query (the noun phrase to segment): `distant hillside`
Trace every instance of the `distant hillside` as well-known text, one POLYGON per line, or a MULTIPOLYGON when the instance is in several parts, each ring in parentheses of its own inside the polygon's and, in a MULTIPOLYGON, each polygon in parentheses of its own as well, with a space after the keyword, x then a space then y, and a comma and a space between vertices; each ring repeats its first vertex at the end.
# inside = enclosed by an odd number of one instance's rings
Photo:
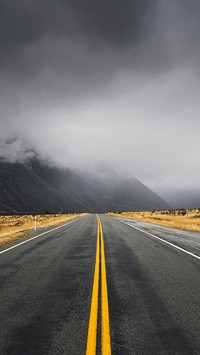
POLYGON ((56 167, 48 166, 35 158, 27 164, 0 162, 0 214, 9 213, 40 213, 51 212, 49 213, 90 212, 125 211, 149 210, 154 209, 169 208, 169 205, 156 194, 135 178, 129 179, 124 179, 109 173, 103 179, 95 176, 82 176, 69 169, 60 169, 56 167))
POLYGON ((98 195, 101 197, 102 209, 108 211, 138 211, 142 210, 163 209, 170 208, 169 204, 168 204, 155 193, 137 179, 133 177, 131 178, 123 178, 110 171, 102 176, 100 175, 95 175, 87 177, 87 181, 89 182, 90 186, 94 191, 98 192, 98 195))
POLYGON ((175 188, 177 189, 172 189, 168 191, 162 192, 162 195, 165 200, 174 208, 180 208, 178 209, 184 208, 189 209, 200 208, 200 190, 196 188, 194 189, 181 189, 175 188))

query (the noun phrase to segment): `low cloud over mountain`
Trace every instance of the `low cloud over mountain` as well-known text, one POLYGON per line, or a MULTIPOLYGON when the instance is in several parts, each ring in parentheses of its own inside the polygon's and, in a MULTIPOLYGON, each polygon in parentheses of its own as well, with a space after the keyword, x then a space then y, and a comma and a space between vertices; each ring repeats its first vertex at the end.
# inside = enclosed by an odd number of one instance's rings
POLYGON ((35 158, 22 163, 0 162, 0 213, 16 213, 43 213, 48 212, 55 213, 66 212, 97 212, 118 211, 141 210, 168 208, 168 204, 152 191, 135 178, 127 179, 118 176, 108 171, 104 174, 86 176, 85 174, 79 174, 67 168, 61 169, 54 166, 49 166, 35 158))

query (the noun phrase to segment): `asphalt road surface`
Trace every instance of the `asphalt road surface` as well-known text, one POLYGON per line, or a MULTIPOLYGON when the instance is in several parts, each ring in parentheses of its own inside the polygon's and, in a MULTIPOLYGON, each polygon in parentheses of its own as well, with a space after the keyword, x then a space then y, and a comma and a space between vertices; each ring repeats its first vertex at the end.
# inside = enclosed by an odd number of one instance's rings
POLYGON ((116 355, 145 354, 200 354, 200 234, 187 234, 138 222, 122 221, 102 215, 100 216, 103 233, 98 237, 99 226, 95 215, 87 215, 69 224, 0 254, 0 355, 7 355, 60 355, 93 354, 92 349, 86 350, 88 341, 96 341, 94 351, 98 354, 109 355, 109 352, 116 355), (95 320, 91 318, 97 313, 97 321, 96 340, 90 340, 89 323, 94 330, 95 320), (96 296, 98 308, 92 305, 92 301, 96 296), (106 274, 102 270, 105 258, 106 274), (107 334, 102 341, 105 326, 107 334), (106 292, 107 290, 108 310, 106 304, 106 292), (98 279, 94 273, 99 270, 98 279), (103 348, 102 343, 107 344, 103 348))

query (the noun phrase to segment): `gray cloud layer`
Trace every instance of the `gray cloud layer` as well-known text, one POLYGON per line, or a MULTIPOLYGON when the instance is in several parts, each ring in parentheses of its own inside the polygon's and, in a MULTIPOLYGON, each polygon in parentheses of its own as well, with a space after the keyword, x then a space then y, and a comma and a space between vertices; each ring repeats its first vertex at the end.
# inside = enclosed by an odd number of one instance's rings
POLYGON ((1 155, 8 160, 19 160, 27 157, 26 144, 36 147, 42 156, 48 155, 59 164, 76 167, 90 168, 101 162, 112 165, 116 169, 139 178, 151 187, 162 189, 172 186, 199 186, 198 177, 200 172, 199 159, 200 150, 199 139, 200 122, 199 117, 199 91, 200 87, 199 74, 199 43, 200 25, 199 21, 200 7, 199 1, 173 0, 102 1, 56 0, 20 0, 16 1, 0 0, 0 120, 1 155), (4 144, 10 137, 18 137, 16 143, 4 144))

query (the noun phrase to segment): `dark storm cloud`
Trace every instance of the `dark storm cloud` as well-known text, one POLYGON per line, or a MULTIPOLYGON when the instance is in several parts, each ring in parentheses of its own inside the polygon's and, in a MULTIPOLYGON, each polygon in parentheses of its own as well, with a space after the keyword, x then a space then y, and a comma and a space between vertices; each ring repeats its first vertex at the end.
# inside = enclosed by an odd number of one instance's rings
MULTIPOLYGON (((179 1, 168 1, 167 5, 161 0, 121 0, 117 1, 111 0, 106 1, 54 0, 16 0, 12 1, 0 0, 0 69, 1 75, 11 78, 11 81, 26 82, 34 81, 36 77, 41 77, 47 70, 50 84, 41 79, 41 86, 42 90, 48 86, 48 91, 53 90, 53 96, 58 91, 58 96, 68 94, 68 87, 72 88, 73 95, 73 85, 77 86, 75 90, 85 92, 99 86, 102 82, 110 80, 117 70, 139 70, 156 73, 174 65, 174 61, 178 61, 182 53, 180 48, 174 50, 172 42, 163 38, 164 35, 172 30, 172 36, 183 30, 194 36, 197 31, 193 23, 193 10, 197 10, 194 6, 190 8, 185 0, 180 10, 179 1), (51 79, 57 83, 54 89, 51 79), (170 19, 171 14, 173 19, 172 24, 170 19), (173 58, 176 51, 177 57, 173 58), (81 85, 84 80, 86 85, 81 85), (65 79, 65 84, 61 81, 65 79), (191 17, 187 14, 191 13, 191 17)), ((186 44, 183 40, 182 46, 179 38, 174 43, 175 47, 178 41, 182 49, 192 47, 189 37, 186 44)), ((199 5, 193 0, 195 6, 199 5)), ((197 20, 195 26, 199 26, 197 20)))
POLYGON ((37 41, 47 32, 57 35, 78 35, 85 33, 95 40, 117 44, 122 44, 139 39, 145 34, 147 34, 151 26, 151 20, 152 16, 155 12, 157 0, 148 1, 144 0, 137 1, 133 0, 120 0, 116 1, 112 0, 102 1, 98 0, 94 2, 90 0, 83 1, 77 0, 51 0, 47 1, 29 0, 15 0, 11 1, 7 0, 1 0, 0 5, 0 45, 7 48, 28 44, 37 41))
MULTIPOLYGON (((6 97, 2 102, 9 101, 11 111, 14 104, 16 111, 24 105, 29 107, 30 101, 36 105, 52 105, 56 102, 71 100, 89 95, 98 95, 101 91, 105 92, 109 83, 115 77, 115 73, 121 70, 133 67, 146 58, 138 53, 137 46, 154 33, 157 0, 152 0, 151 2, 143 0, 137 1, 97 1, 93 2, 88 0, 83 2, 77 0, 73 1, 54 0, 20 0, 16 1, 0 0, 0 74, 1 78, 0 97, 6 97)), ((149 67, 149 61, 145 67, 149 67)))
POLYGON ((113 0, 103 1, 99 0, 95 1, 89 0, 85 1, 77 0, 69 0, 70 5, 74 13, 79 21, 81 30, 89 34, 89 36, 95 40, 112 43, 110 45, 124 46, 142 39, 147 35, 149 30, 152 30, 152 16, 155 12, 157 3, 157 0, 148 1, 144 0, 139 1, 125 0, 119 0, 117 1, 113 0))
POLYGON ((104 77, 111 78, 114 71, 122 68, 133 67, 137 61, 145 63, 145 67, 150 68, 156 62, 162 61, 158 53, 153 61, 151 51, 156 49, 152 43, 142 51, 133 49, 143 43, 155 31, 155 21, 158 8, 158 2, 154 0, 142 0, 138 1, 124 0, 93 1, 63 0, 42 0, 0 0, 0 68, 2 75, 11 78, 10 88, 12 92, 12 81, 18 81, 20 91, 20 82, 28 80, 28 90, 30 85, 34 93, 46 89, 46 95, 53 90, 53 95, 69 94, 69 87, 73 94, 79 90, 86 92, 92 85, 92 90, 99 86, 99 81, 107 82, 104 77), (35 76, 41 77, 44 72, 48 72, 48 81, 44 77, 35 84, 35 76))
MULTIPOLYGON (((96 69, 100 76, 96 75, 96 80, 101 77, 107 65, 111 73, 121 68, 154 71, 163 70, 163 66, 167 68, 174 65, 174 61, 178 61, 183 51, 194 52, 195 40, 197 45, 199 32, 199 2, 194 0, 188 2, 184 0, 165 1, 161 0, 120 0, 94 1, 88 0, 84 1, 78 0, 12 0, 0 0, 0 73, 16 77, 20 80, 28 80, 48 67, 53 71, 59 71, 60 66, 62 72, 69 71, 75 75, 78 65, 82 63, 82 58, 85 65, 85 72, 90 73, 90 68, 87 67, 85 56, 89 67, 94 59, 97 65, 96 69), (102 68, 100 64, 102 51, 108 55, 102 68), (78 46, 81 53, 75 53, 78 46)), ((93 75, 93 65, 91 73, 93 75)))
POLYGON ((13 1, 1 0, 0 5, 0 45, 5 50, 16 49, 22 46, 32 44, 40 40, 41 37, 47 32, 53 33, 57 35, 70 32, 71 22, 70 15, 70 11, 68 7, 60 1, 46 0, 38 1, 40 0, 15 0, 13 1))

